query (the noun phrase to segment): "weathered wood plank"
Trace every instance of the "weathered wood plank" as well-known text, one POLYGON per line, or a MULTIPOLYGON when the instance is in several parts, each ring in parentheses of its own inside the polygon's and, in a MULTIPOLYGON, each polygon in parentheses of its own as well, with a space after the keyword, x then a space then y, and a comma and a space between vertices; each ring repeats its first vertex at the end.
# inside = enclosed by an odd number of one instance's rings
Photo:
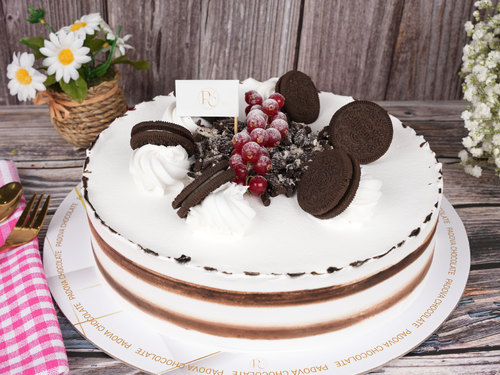
POLYGON ((130 54, 131 59, 144 59, 149 61, 150 69, 146 71, 135 71, 132 67, 120 65, 119 69, 122 74, 121 85, 126 93, 128 105, 132 105, 145 100, 151 100, 155 95, 166 94, 174 89, 174 79, 196 79, 198 74, 200 41, 201 6, 199 1, 192 0, 184 1, 165 1, 151 0, 138 2, 134 0, 108 0, 107 4, 110 25, 116 30, 119 25, 123 26, 122 35, 130 34, 134 36, 127 42, 136 48, 130 54))
MULTIPOLYGON (((369 374, 382 374, 393 375, 407 374, 405 375, 440 374, 497 375, 498 371, 500 351, 496 350, 489 352, 472 352, 456 354, 445 353, 429 356, 406 356, 396 360, 392 361, 383 367, 373 371, 369 374)), ((144 374, 144 373, 106 356, 88 356, 82 357, 75 353, 69 353, 69 365, 71 370, 71 374, 81 375, 98 373, 102 375, 116 374, 131 375, 144 374)), ((331 363, 329 368, 334 369, 336 364, 331 363)))
POLYGON ((359 99, 384 99, 390 72, 390 61, 396 41, 404 0, 394 0, 381 2, 376 0, 337 1, 323 0, 321 1, 305 1, 303 19, 298 54, 298 69, 309 74, 319 89, 345 95, 351 95, 359 99))
POLYGON ((392 100, 421 99, 436 99, 440 98, 457 99, 461 97, 461 82, 458 76, 461 63, 462 49, 467 39, 463 26, 466 21, 472 18, 473 0, 454 1, 450 0, 437 0, 432 2, 414 1, 405 1, 394 51, 392 55, 391 67, 384 99, 392 100))
POLYGON ((462 100, 430 101, 432 100, 420 101, 413 100, 399 101, 383 100, 385 101, 377 101, 377 103, 384 107, 387 111, 404 122, 409 122, 413 123, 422 121, 427 122, 439 122, 450 121, 457 122, 461 121, 461 114, 466 108, 468 104, 462 100))
POLYGON ((231 2, 220 0, 206 2, 201 2, 203 18, 201 24, 200 47, 200 65, 198 75, 199 79, 242 79, 246 77, 252 77, 261 80, 280 75, 293 68, 299 22, 300 8, 300 0, 267 0, 231 2))
MULTIPOLYGON (((28 13, 27 8, 29 4, 35 7, 41 6, 46 9, 46 21, 57 31, 62 27, 71 24, 75 20, 86 14, 96 12, 100 13, 105 16, 105 0, 93 0, 83 1, 73 0, 60 2, 56 2, 48 0, 42 0, 32 4, 28 2, 22 1, 2 0, 3 17, 1 21, 5 26, 5 33, 2 33, 3 37, 1 43, 2 51, 2 57, 0 60, 0 70, 3 76, 6 69, 6 65, 4 65, 4 54, 9 55, 7 64, 10 63, 13 52, 20 51, 31 51, 26 47, 22 46, 19 42, 19 38, 40 35, 48 39, 49 30, 40 24, 31 24, 25 20, 28 13)), ((17 98, 11 96, 3 97, 2 92, 0 91, 0 105, 4 99, 6 103, 14 104, 18 103, 17 98)), ((3 83, 0 90, 4 90, 3 83)))

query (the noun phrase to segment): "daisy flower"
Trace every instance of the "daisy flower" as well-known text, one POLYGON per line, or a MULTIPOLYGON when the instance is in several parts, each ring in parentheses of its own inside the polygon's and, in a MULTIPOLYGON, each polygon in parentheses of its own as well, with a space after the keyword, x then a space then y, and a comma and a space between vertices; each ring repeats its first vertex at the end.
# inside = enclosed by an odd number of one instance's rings
POLYGON ((43 83, 46 79, 46 76, 37 71, 33 66, 35 59, 34 55, 25 52, 21 54, 14 53, 12 63, 7 66, 7 76, 10 80, 8 86, 11 95, 16 95, 20 101, 24 101, 28 99, 34 99, 36 95, 36 90, 44 91, 45 87, 43 83))
POLYGON ((102 20, 102 18, 99 13, 90 13, 92 14, 85 15, 78 20, 73 23, 72 25, 63 27, 62 30, 67 33, 74 32, 79 36, 85 38, 86 35, 92 35, 99 30, 99 26, 102 20))
POLYGON ((87 55, 91 49, 83 46, 84 39, 79 37, 74 33, 70 33, 66 34, 63 30, 56 34, 52 33, 49 35, 50 41, 45 40, 44 47, 40 48, 40 52, 47 57, 43 61, 43 65, 48 66, 47 75, 55 74, 56 81, 60 81, 61 77, 65 83, 69 83, 70 79, 77 80, 79 77, 78 69, 85 63, 89 62, 92 59, 87 55))
MULTIPOLYGON (((126 49, 131 49, 135 48, 125 42, 133 36, 129 34, 122 37, 118 37, 115 49, 112 57, 117 58, 126 54, 126 49)), ((104 34, 103 37, 105 37, 107 41, 114 41, 116 36, 109 25, 103 20, 100 24, 101 29, 104 34)), ((111 46, 105 48, 106 51, 111 49, 111 46)))

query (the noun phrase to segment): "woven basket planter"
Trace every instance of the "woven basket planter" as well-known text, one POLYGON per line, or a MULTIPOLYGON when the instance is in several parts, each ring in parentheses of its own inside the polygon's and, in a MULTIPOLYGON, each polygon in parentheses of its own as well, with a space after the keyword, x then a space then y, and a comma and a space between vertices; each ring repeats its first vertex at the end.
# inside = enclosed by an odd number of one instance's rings
POLYGON ((96 86, 89 88, 86 99, 81 103, 76 102, 64 93, 49 89, 45 94, 49 99, 45 101, 49 104, 51 121, 59 134, 72 145, 80 147, 88 147, 103 130, 108 127, 113 120, 118 117, 123 115, 127 110, 126 100, 122 90, 117 83, 121 75, 116 71, 113 79, 103 82, 96 86))

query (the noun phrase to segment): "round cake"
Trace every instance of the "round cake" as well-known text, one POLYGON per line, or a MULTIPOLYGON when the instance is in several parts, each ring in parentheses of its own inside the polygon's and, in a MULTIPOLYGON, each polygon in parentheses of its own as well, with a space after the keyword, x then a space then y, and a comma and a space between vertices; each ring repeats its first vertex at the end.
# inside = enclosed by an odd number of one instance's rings
MULTIPOLYGON (((196 134, 200 121, 175 115, 175 96, 157 96, 153 101, 141 103, 111 124, 89 150, 83 173, 84 194, 91 233, 91 243, 98 268, 106 282, 130 304, 170 324, 209 335, 234 339, 267 340, 285 340, 324 334, 356 325, 378 317, 408 299, 422 282, 432 262, 437 222, 443 187, 441 165, 424 139, 391 115, 392 139, 386 152, 375 161, 361 165, 359 186, 349 207, 337 216, 323 220, 302 210, 295 194, 288 197, 284 194, 273 197, 269 206, 264 206, 260 198, 247 194, 238 196, 238 205, 229 205, 227 194, 219 189, 209 194, 210 200, 185 219, 180 218, 171 203, 190 180, 187 174, 194 157, 177 157, 175 146, 169 146, 169 156, 152 162, 162 164, 168 178, 184 181, 170 189, 145 189, 148 179, 130 172, 137 151, 130 147, 131 131, 136 124, 147 121, 164 120, 181 125, 196 134), (171 160, 176 160, 175 168, 171 167, 171 160)), ((354 99, 325 92, 319 92, 319 115, 309 126, 315 134, 330 124, 335 113, 354 99)), ((254 89, 266 97, 275 90, 276 78, 263 82, 248 79, 240 83, 240 118, 245 118, 245 92, 254 89)), ((147 166, 140 161, 134 163, 147 172, 147 166)))

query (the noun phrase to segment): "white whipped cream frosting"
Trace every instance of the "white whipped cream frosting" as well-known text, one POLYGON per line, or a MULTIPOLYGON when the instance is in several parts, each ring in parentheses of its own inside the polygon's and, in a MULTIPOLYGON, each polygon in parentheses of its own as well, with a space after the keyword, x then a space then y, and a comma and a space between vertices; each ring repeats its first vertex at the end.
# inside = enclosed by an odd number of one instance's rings
POLYGON ((206 233, 207 232, 225 235, 242 236, 248 229, 256 213, 244 196, 248 187, 234 183, 228 182, 218 188, 208 195, 199 205, 192 207, 186 219, 186 223, 196 232, 206 233))
POLYGON ((133 151, 129 164, 129 170, 136 184, 147 192, 153 193, 159 195, 164 195, 173 190, 178 190, 186 179, 190 164, 186 150, 181 145, 173 146, 163 146, 148 144, 133 151))
POLYGON ((361 167, 361 175, 359 185, 353 200, 346 210, 337 216, 330 219, 323 220, 314 218, 318 221, 336 230, 355 229, 359 229, 372 218, 374 209, 382 195, 382 181, 373 177, 366 173, 363 167, 361 167))
MULTIPOLYGON (((200 118, 194 118, 187 116, 178 116, 176 108, 176 100, 174 95, 172 91, 168 96, 174 99, 172 100, 163 114, 162 121, 173 123, 180 125, 193 132, 199 127, 196 123, 200 118)), ((202 124, 206 126, 209 123, 201 119, 202 124)))

